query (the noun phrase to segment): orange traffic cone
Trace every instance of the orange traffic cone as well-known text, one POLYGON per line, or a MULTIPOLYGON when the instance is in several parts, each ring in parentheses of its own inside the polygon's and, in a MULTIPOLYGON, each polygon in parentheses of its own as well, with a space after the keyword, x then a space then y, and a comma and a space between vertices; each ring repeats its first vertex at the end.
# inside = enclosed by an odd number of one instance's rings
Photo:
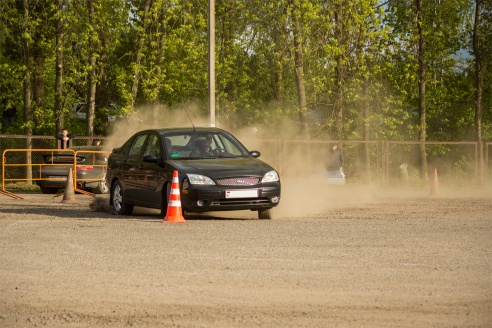
POLYGON ((163 222, 171 222, 182 223, 186 222, 182 214, 181 202, 180 198, 179 183, 178 171, 175 170, 173 174, 173 178, 172 182, 171 191, 168 202, 167 211, 165 216, 163 222))
POLYGON ((64 192, 64 196, 62 202, 63 203, 74 203, 76 202, 74 189, 73 180, 72 168, 70 166, 68 173, 66 184, 64 192))
POLYGON ((435 169, 434 172, 434 177, 433 181, 431 185, 430 196, 438 196, 439 194, 438 178, 437 173, 437 169, 435 169))

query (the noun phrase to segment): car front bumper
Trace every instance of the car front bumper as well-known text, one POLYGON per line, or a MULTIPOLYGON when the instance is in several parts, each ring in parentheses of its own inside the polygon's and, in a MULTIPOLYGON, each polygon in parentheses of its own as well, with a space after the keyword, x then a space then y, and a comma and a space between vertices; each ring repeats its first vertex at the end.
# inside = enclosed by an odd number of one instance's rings
POLYGON ((182 207, 187 210, 193 212, 218 211, 241 210, 258 210, 272 208, 278 205, 280 201, 280 184, 274 184, 266 186, 249 188, 247 189, 229 188, 222 186, 213 186, 213 188, 201 186, 195 186, 180 191, 182 207), (247 191, 257 191, 256 195, 252 197, 247 197, 236 196, 228 197, 227 194, 232 194, 235 192, 241 193, 247 191))

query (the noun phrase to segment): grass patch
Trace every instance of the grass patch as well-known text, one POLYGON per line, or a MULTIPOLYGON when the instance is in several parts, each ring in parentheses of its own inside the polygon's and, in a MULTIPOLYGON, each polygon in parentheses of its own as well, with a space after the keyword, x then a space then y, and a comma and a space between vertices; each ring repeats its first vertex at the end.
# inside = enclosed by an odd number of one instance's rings
POLYGON ((26 182, 19 182, 15 183, 7 183, 4 185, 4 189, 8 191, 12 190, 30 192, 40 192, 40 189, 38 185, 34 183, 26 182))

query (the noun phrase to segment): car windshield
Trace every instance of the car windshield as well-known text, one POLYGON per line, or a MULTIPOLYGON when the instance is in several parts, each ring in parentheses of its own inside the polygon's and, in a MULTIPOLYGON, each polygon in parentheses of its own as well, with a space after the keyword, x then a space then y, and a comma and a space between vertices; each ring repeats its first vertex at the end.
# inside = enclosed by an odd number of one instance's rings
POLYGON ((250 156, 248 150, 236 139, 228 133, 212 131, 196 131, 198 132, 168 134, 164 135, 166 150, 170 159, 199 159, 225 157, 241 157, 250 156))

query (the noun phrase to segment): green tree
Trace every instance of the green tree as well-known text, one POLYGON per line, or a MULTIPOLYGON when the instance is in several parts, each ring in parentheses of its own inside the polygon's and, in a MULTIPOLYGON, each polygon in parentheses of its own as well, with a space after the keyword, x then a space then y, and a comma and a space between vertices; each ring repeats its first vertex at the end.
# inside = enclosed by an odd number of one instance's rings
MULTIPOLYGON (((282 120, 297 127, 299 136, 307 137, 302 127, 308 126, 309 138, 353 140, 475 140, 491 138, 491 105, 490 42, 483 41, 490 39, 490 1, 434 0, 397 1, 369 0, 350 1, 296 0, 249 1, 223 0, 216 4, 216 52, 218 120, 236 127, 260 124, 268 125, 268 131, 285 131, 278 122, 282 120), (313 111, 322 112, 326 118, 324 124, 310 125, 308 114, 313 111)), ((202 0, 35 0, 25 1, 5 0, 0 2, 0 112, 16 106, 18 112, 17 123, 8 127, 8 133, 49 134, 64 127, 79 135, 108 134, 108 106, 116 102, 126 114, 142 115, 139 109, 149 104, 178 108, 181 104, 194 103, 201 114, 207 114, 207 6, 202 0), (77 102, 89 103, 88 120, 85 125, 69 115, 69 109, 77 102)), ((370 158, 370 149, 366 148, 366 157, 370 158)), ((423 148, 422 159, 427 157, 423 148)))
POLYGON ((484 86, 484 81, 487 74, 487 64, 491 65, 490 54, 492 50, 492 46, 490 46, 490 39, 492 36, 492 5, 489 1, 475 0, 475 8, 472 39, 472 52, 474 56, 475 94, 475 140, 480 144, 479 153, 479 158, 482 173, 483 162, 482 131, 482 114, 484 86), (489 40, 488 42, 484 40, 489 40))
MULTIPOLYGON (((452 0, 441 2, 418 0, 412 2, 388 1, 386 21, 391 28, 391 42, 388 47, 392 54, 391 58, 394 69, 389 76, 393 80, 392 84, 399 94, 402 100, 402 105, 412 111, 418 107, 419 121, 413 124, 418 132, 418 140, 424 142, 431 136, 435 139, 439 136, 440 124, 446 116, 452 97, 452 90, 445 88, 453 86, 447 82, 452 79, 459 63, 457 55, 464 45, 465 35, 462 30, 469 7, 468 1, 452 0)), ((425 144, 423 142, 420 149, 421 165, 421 174, 425 179, 428 174, 425 144)))

